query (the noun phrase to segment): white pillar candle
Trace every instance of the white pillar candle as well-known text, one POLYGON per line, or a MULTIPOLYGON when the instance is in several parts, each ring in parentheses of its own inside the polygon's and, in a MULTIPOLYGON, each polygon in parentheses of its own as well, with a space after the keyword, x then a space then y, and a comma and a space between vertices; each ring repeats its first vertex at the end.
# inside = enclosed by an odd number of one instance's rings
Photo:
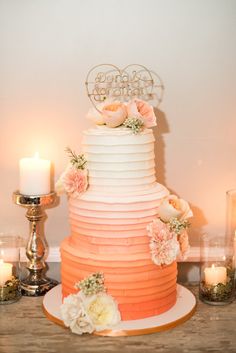
POLYGON ((2 286, 4 285, 6 281, 11 280, 12 274, 12 269, 13 265, 9 263, 5 263, 2 258, 1 260, 0 258, 0 286, 2 286))
POLYGON ((51 162, 48 160, 40 159, 37 153, 33 158, 25 158, 21 159, 19 163, 20 167, 20 193, 24 195, 41 195, 50 193, 50 182, 51 162))
POLYGON ((219 283, 226 284, 227 276, 227 272, 225 267, 215 267, 214 263, 211 267, 205 268, 204 272, 205 274, 205 280, 206 284, 211 285, 216 285, 219 283))

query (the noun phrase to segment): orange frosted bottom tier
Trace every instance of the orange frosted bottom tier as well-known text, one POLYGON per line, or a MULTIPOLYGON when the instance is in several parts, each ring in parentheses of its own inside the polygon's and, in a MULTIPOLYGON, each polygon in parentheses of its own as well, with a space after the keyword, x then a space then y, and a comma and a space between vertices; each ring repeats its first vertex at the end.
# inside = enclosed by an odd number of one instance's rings
POLYGON ((63 297, 76 292, 74 287, 75 283, 83 279, 93 273, 99 271, 103 273, 105 277, 105 286, 108 293, 114 297, 118 303, 121 314, 122 320, 133 320, 158 315, 170 309, 176 303, 176 288, 177 266, 175 261, 171 265, 161 266, 154 265, 151 260, 147 242, 148 237, 133 237, 129 239, 117 241, 112 244, 106 244, 106 241, 101 238, 97 244, 91 241, 92 238, 83 236, 80 237, 77 232, 77 241, 73 241, 73 236, 65 239, 61 246, 61 261, 62 291, 63 297), (126 254, 125 249, 129 243, 132 244, 133 253, 126 254), (107 253, 105 251, 107 245, 107 253))

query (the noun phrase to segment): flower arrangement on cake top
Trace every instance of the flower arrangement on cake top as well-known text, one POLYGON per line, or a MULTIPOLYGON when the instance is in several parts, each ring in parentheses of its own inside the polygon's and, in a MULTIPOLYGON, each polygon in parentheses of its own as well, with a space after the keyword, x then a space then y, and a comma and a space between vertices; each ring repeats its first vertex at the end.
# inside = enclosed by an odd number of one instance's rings
POLYGON ((181 199, 174 195, 170 195, 163 199, 158 209, 158 218, 154 220, 147 227, 148 234, 150 238, 150 249, 153 262, 158 265, 168 265, 175 261, 178 255, 184 258, 189 248, 187 229, 190 225, 188 219, 193 215, 188 203, 185 200, 181 199))
POLYGON ((63 303, 60 308, 63 321, 66 327, 70 328, 72 332, 80 335, 84 333, 91 333, 95 331, 101 331, 112 327, 119 323, 121 319, 117 304, 111 296, 107 294, 104 285, 104 277, 102 273, 97 272, 92 274, 83 280, 75 284, 75 288, 81 290, 75 294, 71 294, 65 298, 63 303))
POLYGON ((146 102, 137 98, 125 103, 118 101, 113 101, 110 99, 108 99, 98 105, 97 108, 91 108, 87 114, 87 118, 91 120, 98 125, 105 125, 111 128, 115 128, 121 126, 123 126, 132 130, 134 134, 141 132, 145 128, 150 128, 156 126, 156 117, 154 112, 153 107, 146 102))
POLYGON ((62 193, 66 193, 71 196, 77 198, 81 193, 85 192, 88 186, 88 172, 85 166, 87 162, 83 154, 78 155, 74 152, 67 146, 66 151, 70 157, 70 163, 66 169, 62 174, 58 180, 55 185, 55 189, 58 195, 61 195, 62 193))

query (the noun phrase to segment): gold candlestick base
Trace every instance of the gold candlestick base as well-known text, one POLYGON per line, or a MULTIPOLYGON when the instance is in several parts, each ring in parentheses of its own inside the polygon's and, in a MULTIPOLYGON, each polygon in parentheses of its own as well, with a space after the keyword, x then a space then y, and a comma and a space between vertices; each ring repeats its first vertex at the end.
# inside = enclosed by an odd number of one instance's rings
POLYGON ((44 239, 40 234, 39 225, 41 221, 45 218, 45 213, 43 209, 53 204, 56 199, 56 193, 53 192, 45 195, 31 195, 33 196, 22 195, 17 191, 13 193, 13 199, 14 203, 23 207, 27 208, 26 218, 30 221, 30 233, 26 249, 26 255, 29 260, 26 267, 29 271, 29 275, 21 281, 22 294, 26 296, 39 296, 43 295, 57 284, 58 282, 45 276, 45 271, 46 267, 44 257, 45 257, 46 247, 44 239))

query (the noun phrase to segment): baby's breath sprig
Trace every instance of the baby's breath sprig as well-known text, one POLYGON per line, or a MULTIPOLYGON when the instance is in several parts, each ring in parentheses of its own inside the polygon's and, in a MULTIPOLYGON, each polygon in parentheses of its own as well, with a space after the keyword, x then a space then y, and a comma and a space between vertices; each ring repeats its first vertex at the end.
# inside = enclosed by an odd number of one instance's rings
POLYGON ((144 125, 143 121, 138 118, 133 117, 129 117, 124 121, 123 125, 128 128, 129 128, 134 132, 132 133, 136 134, 140 133, 143 129, 144 125))
POLYGON ((71 159, 71 164, 77 168, 77 169, 81 169, 84 170, 87 162, 84 155, 83 154, 79 155, 78 155, 73 151, 72 151, 70 147, 66 147, 65 151, 68 153, 71 159))
POLYGON ((102 273, 98 272, 92 274, 83 280, 75 284, 75 288, 78 289, 80 289, 83 293, 84 295, 88 296, 99 293, 100 292, 105 292, 104 281, 104 276, 102 273))
POLYGON ((190 225, 190 224, 188 220, 179 220, 176 218, 171 218, 169 222, 168 222, 170 230, 174 232, 178 235, 180 235, 181 234, 183 230, 187 229, 190 225))

